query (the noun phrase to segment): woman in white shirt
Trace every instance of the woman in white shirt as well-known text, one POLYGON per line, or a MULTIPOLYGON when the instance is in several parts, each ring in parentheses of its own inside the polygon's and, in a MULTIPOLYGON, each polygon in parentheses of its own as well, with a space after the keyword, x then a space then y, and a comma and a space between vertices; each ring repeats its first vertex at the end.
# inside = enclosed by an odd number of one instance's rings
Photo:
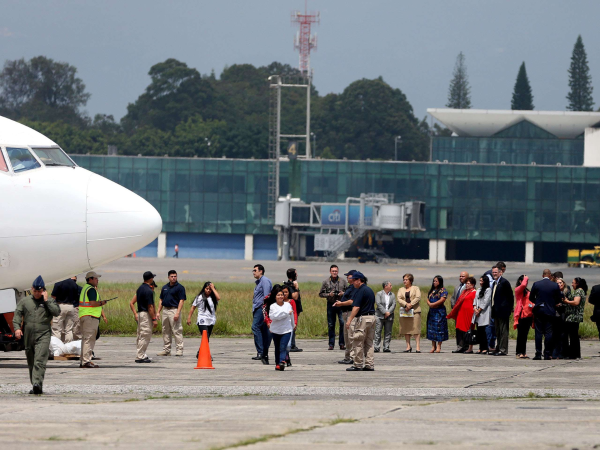
POLYGON ((193 313, 196 308, 198 308, 197 323, 201 338, 204 330, 207 330, 207 336, 209 339, 216 321, 216 309, 220 300, 220 296, 215 287, 209 280, 204 285, 197 297, 195 298, 187 319, 187 324, 191 326, 191 320, 193 313))
POLYGON ((294 322, 293 309, 289 302, 284 302, 284 293, 279 289, 275 294, 275 302, 270 305, 269 310, 269 319, 270 323, 268 325, 273 338, 275 350, 275 361, 276 365, 275 370, 283 371, 286 365, 287 347, 292 335, 294 327, 293 320, 294 322))

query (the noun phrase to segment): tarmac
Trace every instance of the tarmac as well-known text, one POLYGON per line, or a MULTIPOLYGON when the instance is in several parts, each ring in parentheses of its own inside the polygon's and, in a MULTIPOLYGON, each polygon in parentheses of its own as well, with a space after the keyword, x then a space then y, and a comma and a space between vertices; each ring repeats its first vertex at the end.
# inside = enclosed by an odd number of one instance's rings
MULTIPOLYGON (((252 269, 255 264, 263 264, 266 270, 265 275, 274 282, 286 280, 285 271, 291 267, 296 268, 299 276, 299 282, 312 281, 321 282, 329 276, 329 268, 332 263, 321 261, 269 261, 215 260, 163 258, 123 258, 95 269, 102 275, 101 282, 141 282, 143 272, 150 270, 157 275, 157 282, 168 282, 167 272, 172 269, 177 270, 179 281, 183 283, 187 280, 221 282, 225 281, 253 283, 252 269)), ((404 273, 413 273, 416 285, 429 285, 434 276, 441 275, 444 279, 447 286, 456 284, 461 271, 466 270, 477 278, 493 266, 496 262, 466 261, 453 261, 435 265, 426 260, 398 261, 384 264, 368 263, 360 264, 356 260, 336 261, 342 274, 351 269, 358 269, 369 278, 370 283, 380 283, 389 279, 395 286, 401 286, 404 273)), ((505 277, 514 285, 521 274, 530 276, 531 283, 542 278, 542 273, 545 268, 550 268, 553 272, 562 270, 569 285, 574 277, 584 277, 590 287, 600 282, 600 268, 570 268, 566 264, 530 264, 507 262, 505 277)))
MULTIPOLYGON (((375 354, 375 372, 345 372, 347 366, 336 363, 344 356, 341 350, 328 351, 326 340, 298 340, 303 352, 291 354, 293 366, 280 373, 273 366, 250 360, 255 354, 252 338, 213 338, 210 342, 215 370, 194 370, 199 339, 186 338, 184 356, 157 357, 162 345, 162 338, 155 335, 147 353, 155 360, 152 364, 135 364, 135 337, 101 337, 95 349, 100 369, 80 369, 77 361, 49 361, 43 396, 30 396, 26 359, 23 352, 5 353, 0 357, 1 441, 12 448, 143 448, 220 449, 238 448, 261 449, 345 449, 430 448, 436 444, 439 448, 600 448, 600 387, 598 383, 600 341, 582 341, 582 360, 535 361, 504 357, 452 354, 452 340, 444 343, 441 354, 429 354, 430 342, 423 340, 420 354, 404 352, 405 342, 393 339, 390 353, 375 354)), ((527 344, 530 355, 534 354, 533 341, 527 344)), ((510 341, 509 350, 513 352, 516 344, 510 341)))

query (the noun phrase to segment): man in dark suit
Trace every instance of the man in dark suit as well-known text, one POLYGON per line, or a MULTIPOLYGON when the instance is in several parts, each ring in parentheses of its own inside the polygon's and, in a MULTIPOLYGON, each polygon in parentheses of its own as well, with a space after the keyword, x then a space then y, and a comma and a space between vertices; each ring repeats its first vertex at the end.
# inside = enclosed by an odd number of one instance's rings
POLYGON ((548 268, 543 271, 543 279, 534 283, 531 289, 530 296, 530 302, 535 305, 533 309, 535 329, 535 337, 536 355, 533 360, 542 360, 542 340, 544 337, 544 360, 550 360, 552 355, 553 345, 552 336, 553 330, 552 326, 556 317, 556 305, 561 303, 561 294, 557 283, 551 281, 552 273, 548 268))
POLYGON ((502 275, 501 269, 497 266, 493 266, 492 271, 493 281, 491 285, 492 291, 492 315, 494 319, 495 328, 497 339, 496 351, 490 354, 494 356, 506 356, 508 352, 509 324, 509 319, 514 307, 514 294, 510 283, 502 275))

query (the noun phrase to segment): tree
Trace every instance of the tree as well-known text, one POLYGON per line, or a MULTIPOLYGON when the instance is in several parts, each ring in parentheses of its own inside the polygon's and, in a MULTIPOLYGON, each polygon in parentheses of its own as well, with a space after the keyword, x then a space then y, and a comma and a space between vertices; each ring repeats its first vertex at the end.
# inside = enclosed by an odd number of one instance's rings
POLYGON ((511 104, 511 110, 534 110, 532 91, 526 71, 525 63, 523 62, 519 70, 514 88, 511 104))
POLYGON ((211 116, 211 108, 214 97, 214 90, 209 77, 203 79, 197 70, 189 67, 184 63, 172 58, 152 66, 149 72, 151 82, 144 92, 133 104, 129 104, 127 108, 128 112, 123 118, 121 123, 127 132, 132 133, 136 128, 148 126, 154 127, 164 131, 172 131, 179 123, 184 122, 196 115, 211 116))
POLYGON ((471 109, 470 91, 464 54, 461 51, 457 57, 453 73, 453 77, 450 83, 449 90, 447 107, 455 109, 471 109))
POLYGON ((89 120, 81 113, 80 108, 85 106, 91 95, 85 91, 85 85, 81 79, 76 76, 77 71, 75 67, 63 62, 57 62, 43 56, 39 56, 27 61, 23 59, 6 61, 3 69, 0 73, 0 111, 5 115, 16 120, 23 119, 53 122, 60 120, 70 124, 83 125, 89 120))
POLYGON ((568 71, 569 75, 569 85, 571 89, 567 96, 568 104, 567 109, 573 111, 592 111, 594 103, 592 96, 593 88, 586 53, 581 35, 579 35, 575 44, 572 55, 570 67, 568 71))

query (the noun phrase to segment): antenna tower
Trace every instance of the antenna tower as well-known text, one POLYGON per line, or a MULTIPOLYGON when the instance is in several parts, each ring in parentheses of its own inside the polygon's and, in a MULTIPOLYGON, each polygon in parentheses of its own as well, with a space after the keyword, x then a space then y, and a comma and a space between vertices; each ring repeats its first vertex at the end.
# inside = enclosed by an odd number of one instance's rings
POLYGON ((305 2, 305 13, 303 14, 298 11, 292 12, 291 22, 299 24, 299 30, 294 40, 294 49, 298 49, 300 54, 299 61, 299 69, 302 75, 306 77, 311 77, 310 66, 310 51, 317 48, 317 34, 311 35, 311 26, 313 23, 318 24, 320 21, 320 12, 307 12, 307 0, 305 2))

